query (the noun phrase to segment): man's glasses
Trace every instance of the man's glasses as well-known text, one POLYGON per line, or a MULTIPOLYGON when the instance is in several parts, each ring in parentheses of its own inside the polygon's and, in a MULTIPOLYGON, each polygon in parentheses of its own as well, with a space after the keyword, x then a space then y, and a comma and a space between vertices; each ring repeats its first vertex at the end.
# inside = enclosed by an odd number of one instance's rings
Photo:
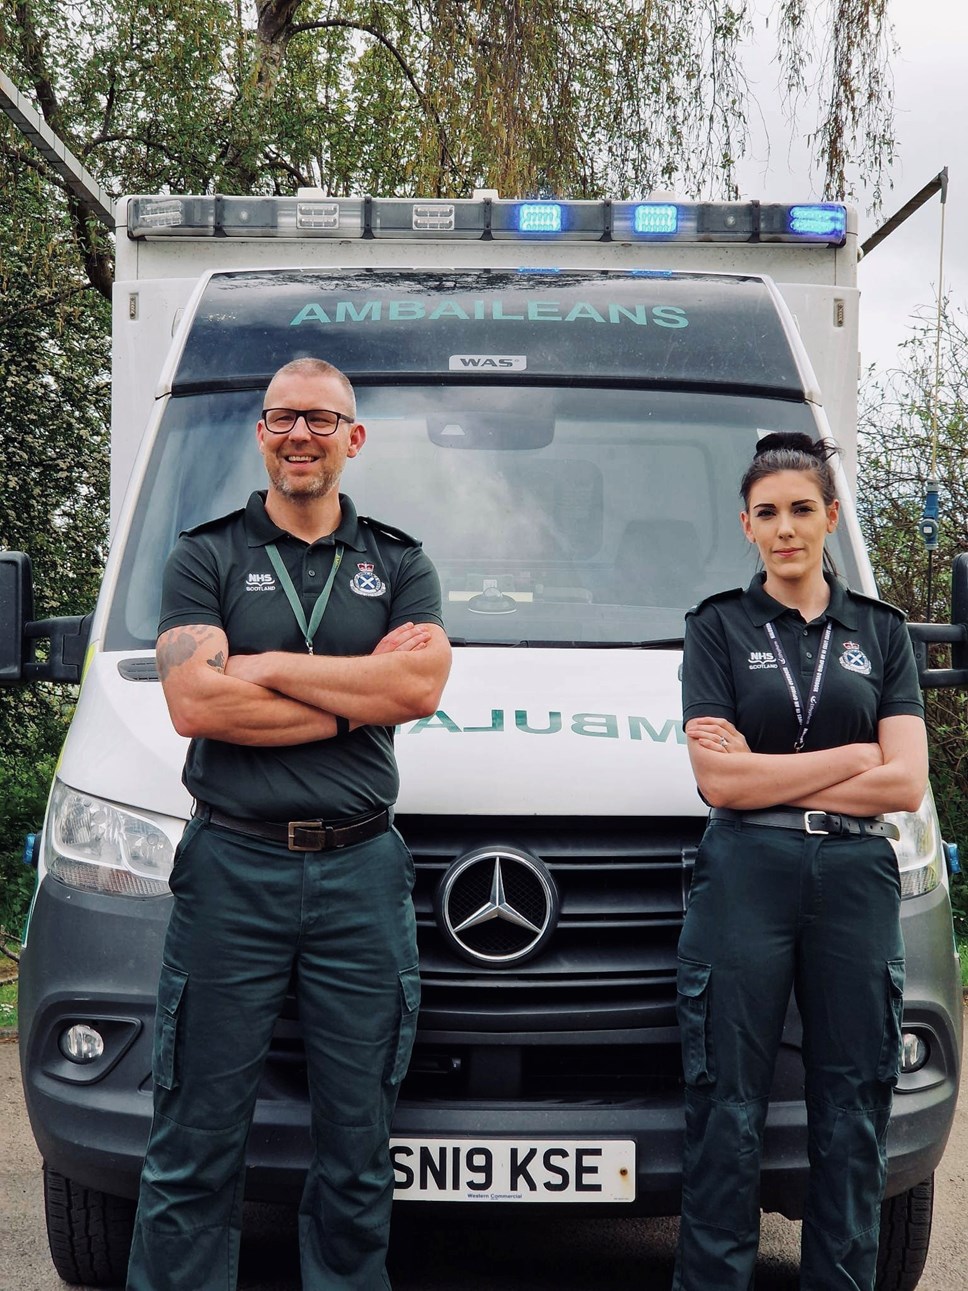
POLYGON ((353 425, 355 419, 339 412, 323 409, 298 410, 286 408, 268 408, 262 410, 262 420, 267 430, 273 434, 285 434, 292 431, 301 416, 304 420, 310 434, 321 437, 330 436, 338 430, 341 420, 353 425))

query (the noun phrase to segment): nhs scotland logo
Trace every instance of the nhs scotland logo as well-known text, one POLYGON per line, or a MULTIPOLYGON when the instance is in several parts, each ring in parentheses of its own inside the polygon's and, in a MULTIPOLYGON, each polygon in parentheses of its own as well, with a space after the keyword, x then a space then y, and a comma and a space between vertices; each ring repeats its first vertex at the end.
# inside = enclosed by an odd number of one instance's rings
POLYGON ((772 651, 764 651, 754 650, 749 652, 748 666, 750 670, 775 669, 777 666, 775 657, 772 651))

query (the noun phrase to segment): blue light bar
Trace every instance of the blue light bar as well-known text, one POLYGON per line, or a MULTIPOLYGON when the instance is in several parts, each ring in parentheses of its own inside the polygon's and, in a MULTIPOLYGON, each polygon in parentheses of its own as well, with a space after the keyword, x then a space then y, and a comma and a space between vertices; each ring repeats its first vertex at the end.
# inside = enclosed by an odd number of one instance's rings
POLYGON ((544 202, 540 203, 523 203, 518 207, 517 222, 518 230, 523 233, 557 233, 562 231, 562 208, 560 204, 544 202))
POLYGON ((679 213, 677 205, 665 203, 645 203, 635 206, 632 227, 635 234, 641 235, 674 234, 678 231, 679 213))
POLYGON ((819 204, 821 205, 800 205, 790 207, 787 226, 790 233, 798 236, 839 240, 844 238, 846 230, 846 212, 844 206, 819 204))

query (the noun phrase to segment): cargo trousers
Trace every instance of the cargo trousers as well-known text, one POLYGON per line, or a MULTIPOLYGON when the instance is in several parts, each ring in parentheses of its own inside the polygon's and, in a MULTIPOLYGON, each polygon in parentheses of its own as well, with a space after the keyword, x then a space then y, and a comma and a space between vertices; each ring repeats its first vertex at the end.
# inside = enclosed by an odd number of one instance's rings
POLYGON ((762 1139, 774 1069, 792 988, 802 1020, 810 1178, 802 1226, 800 1287, 812 1291, 871 1291, 875 1278, 881 1204, 886 1176, 886 1138, 893 1092, 899 1069, 904 961, 899 919, 900 883, 894 850, 885 838, 819 835, 740 822, 711 820, 699 850, 679 949, 678 1002, 685 1084, 685 1127, 682 1215, 673 1291, 747 1291, 753 1284, 759 1234, 759 1176, 762 1139))
POLYGON ((179 847, 170 884, 174 899, 160 980, 154 1051, 154 1115, 143 1174, 127 1283, 128 1291, 233 1291, 237 1282, 246 1141, 272 1032, 294 973, 308 1072, 313 1153, 298 1214, 303 1291, 382 1291, 390 1286, 385 1268, 393 1179, 388 1147, 390 1118, 412 1049, 419 997, 411 856, 396 831, 338 850, 302 853, 213 826, 198 816, 189 823, 179 847))

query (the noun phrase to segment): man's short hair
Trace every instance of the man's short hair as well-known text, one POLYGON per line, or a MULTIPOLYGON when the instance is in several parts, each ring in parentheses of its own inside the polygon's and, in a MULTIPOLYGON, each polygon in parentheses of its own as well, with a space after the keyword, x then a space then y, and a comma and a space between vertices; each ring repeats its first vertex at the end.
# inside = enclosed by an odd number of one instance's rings
POLYGON ((341 384, 347 396, 349 410, 355 418, 356 412, 356 403, 354 389, 348 377, 334 365, 325 360, 310 356, 305 356, 290 361, 277 370, 270 381, 270 387, 277 377, 288 375, 315 376, 333 378, 341 384))

